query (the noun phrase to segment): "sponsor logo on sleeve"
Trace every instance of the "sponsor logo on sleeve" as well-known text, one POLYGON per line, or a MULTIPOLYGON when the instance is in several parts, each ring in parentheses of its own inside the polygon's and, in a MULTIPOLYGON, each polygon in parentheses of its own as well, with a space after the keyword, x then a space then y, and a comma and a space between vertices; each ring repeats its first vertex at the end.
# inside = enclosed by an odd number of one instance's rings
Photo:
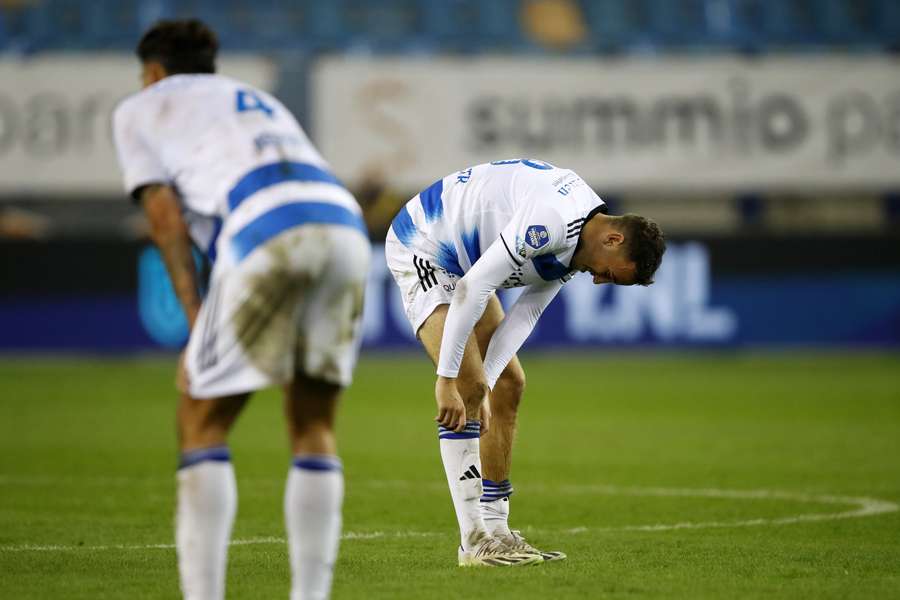
POLYGON ((544 246, 550 241, 550 237, 546 227, 542 225, 532 225, 527 228, 525 238, 525 243, 536 250, 544 246))

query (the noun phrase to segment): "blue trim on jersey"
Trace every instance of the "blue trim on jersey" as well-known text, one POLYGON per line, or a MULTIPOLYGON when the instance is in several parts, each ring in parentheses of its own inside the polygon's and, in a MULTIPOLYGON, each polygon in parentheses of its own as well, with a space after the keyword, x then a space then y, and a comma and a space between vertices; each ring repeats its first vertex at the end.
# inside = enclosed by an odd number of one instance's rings
POLYGON ((392 221, 392 227, 396 236, 405 246, 409 246, 417 230, 407 209, 406 205, 403 205, 398 213, 392 221))
POLYGON ((533 256, 532 261, 539 276, 546 281, 554 281, 563 278, 570 272, 570 268, 564 265, 552 254, 533 256))
POLYGON ((292 463, 294 468, 315 471, 342 471, 342 464, 339 458, 335 456, 317 455, 296 456, 292 463))
POLYGON ((206 461, 223 462, 230 462, 230 452, 228 446, 217 446, 214 447, 199 449, 181 453, 179 462, 178 469, 186 468, 206 461))
POLYGON ((368 237, 367 230, 361 216, 342 206, 326 202, 297 202, 279 206, 261 215, 249 223, 234 235, 231 241, 233 249, 240 261, 255 249, 277 235, 293 227, 306 224, 324 224, 341 225, 353 228, 368 237))
POLYGON ((440 179, 419 194, 421 204, 424 211, 427 222, 433 222, 441 218, 443 213, 442 195, 443 185, 443 179, 440 179))
POLYGON ((440 241, 438 244, 438 252, 436 259, 442 268, 449 272, 462 277, 464 273, 459 263, 458 255, 454 246, 447 242, 440 241))
POLYGON ((292 181, 303 182, 315 182, 328 183, 341 186, 340 182, 335 176, 321 168, 310 164, 295 162, 284 161, 264 165, 249 172, 232 188, 228 195, 229 210, 233 211, 248 197, 263 189, 280 183, 292 181))
POLYGON ((462 239, 463 245, 469 259, 470 265, 474 265, 475 263, 481 256, 479 230, 476 228, 472 230, 470 234, 463 234, 462 239))
POLYGON ((214 220, 213 232, 208 246, 206 254, 211 264, 216 262, 217 252, 216 244, 223 226, 223 219, 216 217, 214 220))

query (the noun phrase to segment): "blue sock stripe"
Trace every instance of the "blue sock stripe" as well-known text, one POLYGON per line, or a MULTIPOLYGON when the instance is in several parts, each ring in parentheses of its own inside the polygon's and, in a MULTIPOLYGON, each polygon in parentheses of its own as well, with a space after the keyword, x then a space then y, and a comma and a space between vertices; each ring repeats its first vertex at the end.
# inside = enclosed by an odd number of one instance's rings
POLYGON ((447 432, 441 432, 439 435, 439 439, 473 439, 480 438, 480 433, 477 431, 456 433, 451 430, 447 432))
POLYGON ((179 470, 185 468, 207 461, 222 462, 230 462, 230 452, 228 446, 215 446, 217 447, 204 448, 180 453, 178 468, 179 470))
MULTIPOLYGON (((480 421, 474 420, 476 421, 467 421, 466 426, 465 424, 465 429, 469 430, 470 429, 476 429, 480 430, 480 421)), ((453 430, 452 428, 448 428, 442 425, 437 426, 441 430, 453 430)))
POLYGON ((305 454, 295 456, 292 462, 292 467, 300 469, 314 471, 342 471, 342 462, 337 456, 331 455, 305 454))
POLYGON ((511 482, 507 479, 500 482, 496 482, 488 479, 483 479, 483 484, 485 489, 490 488, 511 488, 511 482))
POLYGON ((481 498, 481 502, 490 502, 511 496, 513 494, 514 490, 511 483, 508 479, 498 482, 486 479, 483 479, 483 493, 481 498))
POLYGON ((467 420, 465 427, 462 432, 456 432, 452 429, 439 425, 438 427, 439 435, 439 439, 471 439, 480 438, 480 420, 467 420))

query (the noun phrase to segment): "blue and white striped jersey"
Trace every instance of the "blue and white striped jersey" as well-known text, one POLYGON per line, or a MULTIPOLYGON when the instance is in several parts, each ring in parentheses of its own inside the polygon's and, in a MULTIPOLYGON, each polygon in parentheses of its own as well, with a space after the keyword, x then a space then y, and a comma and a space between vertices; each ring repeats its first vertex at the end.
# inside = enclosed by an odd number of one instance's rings
POLYGON ((566 281, 570 278, 569 265, 575 250, 582 224, 589 213, 605 204, 576 172, 533 159, 514 159, 482 164, 448 175, 417 195, 404 206, 392 222, 393 233, 406 246, 419 255, 432 257, 444 269, 461 277, 470 269, 492 243, 501 238, 510 258, 510 273, 500 287, 509 288, 560 280, 566 281))
POLYGON ((130 194, 144 185, 159 183, 173 185, 182 200, 184 217, 194 243, 215 260, 220 240, 230 239, 229 250, 234 249, 236 261, 267 236, 291 225, 309 221, 346 223, 363 230, 360 208, 353 197, 330 172, 330 168, 289 111, 272 95, 230 78, 215 74, 187 74, 169 76, 120 102, 113 116, 113 130, 126 191, 130 194))

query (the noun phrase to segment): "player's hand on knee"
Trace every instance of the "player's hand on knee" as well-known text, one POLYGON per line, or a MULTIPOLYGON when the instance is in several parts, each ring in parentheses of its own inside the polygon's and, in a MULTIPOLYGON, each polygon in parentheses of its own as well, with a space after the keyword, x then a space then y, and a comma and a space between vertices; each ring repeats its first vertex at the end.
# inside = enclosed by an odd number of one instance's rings
POLYGON ((435 421, 447 428, 460 432, 464 430, 466 423, 466 411, 465 406, 459 393, 456 386, 455 379, 451 379, 439 376, 435 388, 435 394, 438 412, 435 421))

